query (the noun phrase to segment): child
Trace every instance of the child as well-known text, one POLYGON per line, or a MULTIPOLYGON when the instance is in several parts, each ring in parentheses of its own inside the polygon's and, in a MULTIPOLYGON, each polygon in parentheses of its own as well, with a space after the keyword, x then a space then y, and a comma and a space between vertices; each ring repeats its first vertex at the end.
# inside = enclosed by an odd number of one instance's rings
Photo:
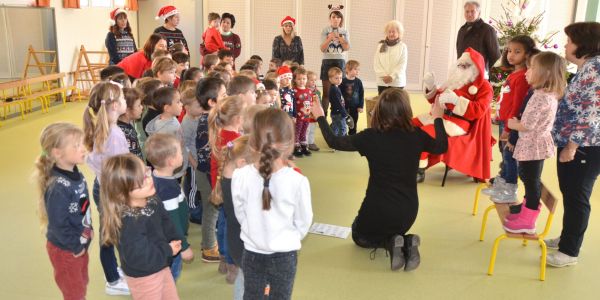
POLYGON ((278 68, 282 66, 282 62, 281 59, 277 58, 272 58, 269 62, 269 67, 268 72, 277 72, 278 68))
POLYGON ((171 272, 176 282, 179 277, 182 269, 182 259, 188 262, 192 261, 194 256, 191 248, 186 238, 187 233, 189 212, 188 207, 184 202, 185 198, 177 179, 174 175, 174 171, 182 167, 183 161, 181 143, 173 134, 157 133, 148 138, 146 145, 145 152, 147 159, 151 162, 154 167, 152 174, 152 178, 156 192, 156 196, 161 200, 163 205, 175 227, 178 235, 181 236, 181 254, 174 257, 171 267, 171 272))
POLYGON ((219 63, 223 63, 224 62, 232 65, 234 60, 233 53, 231 50, 227 49, 220 49, 217 53, 217 55, 219 59, 219 63))
POLYGON ((508 44, 502 59, 503 63, 514 67, 515 69, 507 78, 506 83, 503 87, 498 119, 499 123, 499 136, 502 155, 502 162, 500 174, 494 178, 492 187, 481 191, 485 194, 491 196, 491 200, 497 203, 512 203, 517 201, 517 183, 518 169, 516 160, 513 157, 513 152, 506 147, 506 141, 510 130, 506 126, 506 122, 517 114, 529 89, 529 85, 526 80, 525 75, 527 68, 526 63, 528 58, 540 51, 535 48, 535 43, 530 37, 522 35, 512 38, 508 44))
POLYGON ((282 66, 277 70, 278 78, 280 83, 280 87, 279 91, 281 104, 281 109, 287 113, 290 117, 295 118, 296 113, 294 109, 295 98, 294 91, 291 86, 293 76, 290 68, 286 66, 282 66))
POLYGON ((101 81, 108 80, 111 76, 119 74, 125 74, 125 71, 121 67, 114 65, 109 65, 101 70, 100 73, 100 79, 101 81))
POLYGON ((182 124, 183 119, 186 114, 186 109, 183 97, 183 94, 186 90, 190 90, 195 91, 197 83, 196 81, 191 80, 188 80, 181 82, 178 88, 177 88, 179 92, 181 95, 182 102, 184 105, 180 114, 177 118, 180 124, 181 122, 182 124))
POLYGON ((256 96, 256 104, 259 105, 264 105, 268 107, 272 107, 274 105, 274 101, 270 93, 266 91, 264 85, 260 84, 259 85, 258 89, 257 87, 256 96))
MULTIPOLYGON (((123 132, 117 125, 118 117, 126 112, 127 106, 120 86, 109 81, 96 84, 91 90, 88 105, 84 111, 84 124, 83 128, 85 133, 84 143, 89 153, 86 162, 96 175, 93 187, 93 197, 102 219, 102 214, 100 194, 100 189, 102 185, 101 178, 104 171, 102 167, 105 160, 116 155, 128 153, 129 149, 126 138, 123 132)), ((105 292, 109 295, 129 295, 129 290, 126 281, 119 272, 113 245, 101 245, 100 250, 100 257, 106 281, 105 292)))
POLYGON ((215 53, 221 49, 227 49, 224 44, 221 35, 219 31, 220 19, 220 15, 216 13, 212 12, 208 14, 208 26, 202 36, 203 44, 204 52, 201 48, 201 54, 205 56, 207 54, 215 53))
POLYGON ((134 126, 134 122, 140 119, 143 109, 141 102, 142 93, 138 89, 132 88, 124 88, 123 91, 124 97, 126 101, 127 109, 125 113, 118 117, 117 125, 124 133, 128 143, 129 152, 144 160, 142 153, 141 147, 138 140, 138 134, 134 126))
POLYGON ((339 87, 342 81, 342 71, 340 68, 334 67, 329 69, 328 73, 329 81, 331 85, 328 96, 330 101, 328 101, 331 105, 331 116, 332 122, 331 126, 333 131, 336 136, 344 136, 347 134, 347 130, 346 121, 347 113, 345 107, 345 102, 339 87))
POLYGON ((355 126, 349 129, 348 135, 352 135, 356 134, 357 128, 356 130, 359 113, 362 113, 364 104, 364 90, 362 82, 358 77, 360 64, 355 60, 349 60, 346 64, 346 77, 342 81, 340 88, 344 97, 347 111, 354 122, 355 126))
POLYGON ((232 77, 235 75, 233 67, 231 63, 226 62, 222 61, 224 62, 220 62, 215 69, 215 71, 217 67, 221 67, 222 68, 232 77))
POLYGON ((194 67, 192 67, 188 69, 184 72, 183 80, 185 81, 188 80, 192 80, 197 82, 201 79, 203 78, 204 74, 200 68, 194 67))
POLYGON ((189 62, 190 58, 189 55, 183 52, 177 52, 173 53, 172 58, 177 64, 175 76, 176 76, 173 86, 178 89, 181 79, 182 75, 183 72, 189 68, 189 62))
POLYGON ((551 133, 557 109, 559 99, 562 97, 566 84, 565 78, 566 66, 564 59, 552 52, 543 52, 533 56, 530 67, 526 73, 527 81, 535 91, 526 104, 520 122, 515 116, 507 121, 508 128, 519 131, 519 138, 514 148, 514 158, 518 161, 520 177, 525 187, 525 196, 519 213, 509 215, 508 220, 504 224, 504 228, 507 232, 536 234, 535 224, 540 211, 541 183, 541 175, 545 159, 552 157, 556 153, 551 133))
POLYGON ((259 299, 265 296, 275 299, 290 299, 291 297, 297 262, 297 251, 301 246, 301 240, 305 237, 312 222, 312 212, 309 179, 287 166, 287 159, 293 151, 294 139, 294 126, 287 114, 278 109, 269 108, 256 114, 253 131, 250 136, 249 146, 260 154, 255 163, 247 165, 233 172, 231 184, 232 200, 235 214, 241 226, 241 238, 244 244, 244 250, 242 258, 242 266, 244 277, 244 299, 259 299))
MULTIPOLYGON (((216 239, 216 235, 215 231, 218 215, 218 210, 209 201, 212 189, 210 180, 211 160, 211 150, 209 140, 209 124, 208 122, 209 114, 215 105, 226 97, 226 88, 224 83, 221 79, 209 77, 203 79, 198 83, 196 91, 196 98, 203 111, 198 118, 197 134, 195 140, 197 165, 195 174, 196 184, 201 195, 202 207, 201 213, 202 227, 202 239, 201 244, 203 262, 219 262, 220 259, 216 239)), ((198 218, 199 210, 192 210, 192 215, 198 218)))
POLYGON ((39 212, 41 224, 47 239, 46 248, 54 270, 54 278, 65 299, 85 299, 88 281, 88 268, 89 258, 87 250, 91 242, 93 235, 89 196, 87 184, 83 175, 78 169, 76 165, 83 163, 87 152, 83 143, 84 132, 72 124, 66 123, 55 123, 47 126, 42 132, 40 139, 42 153, 37 159, 35 176, 37 180, 40 194, 39 201, 39 212))
POLYGON ((142 130, 137 132, 144 132, 143 142, 141 139, 142 146, 148 134, 145 129, 148 123, 157 116, 160 115, 161 111, 154 107, 153 100, 155 91, 164 86, 161 81, 157 79, 147 79, 142 82, 137 86, 141 89, 144 96, 142 103, 146 108, 142 115, 141 128, 142 130))
MULTIPOLYGON (((309 124, 308 128, 307 137, 308 149, 312 151, 319 151, 320 149, 315 142, 315 133, 317 125, 315 119, 311 117, 309 120, 309 124)), ((318 89, 316 84, 317 76, 314 72, 308 70, 307 75, 308 80, 307 83, 307 88, 311 89, 312 93, 317 97, 313 99, 319 102, 312 103, 312 105, 321 105, 321 93, 318 89)))
POLYGON ((245 76, 235 76, 231 81, 228 86, 227 94, 231 96, 239 96, 245 101, 247 106, 256 104, 256 86, 255 82, 251 79, 245 76))
MULTIPOLYGON (((279 108, 281 107, 281 103, 279 99, 279 94, 278 87, 276 81, 268 79, 265 79, 263 82, 265 89, 265 90, 271 97, 272 102, 269 105, 270 107, 279 108)), ((257 98, 257 102, 258 104, 258 100, 257 98)))
MULTIPOLYGON (((210 112, 208 121, 209 125, 209 140, 211 151, 210 166, 211 186, 215 187, 220 168, 219 162, 222 161, 222 152, 224 147, 230 142, 239 137, 242 129, 243 119, 243 113, 247 103, 241 96, 228 96, 216 105, 210 112)), ((219 266, 219 272, 226 274, 228 269, 233 267, 233 261, 227 252, 226 243, 226 221, 222 207, 219 212, 217 239, 221 256, 221 262, 219 266)))
POLYGON ((293 153, 295 157, 310 156, 312 153, 308 150, 307 137, 307 129, 309 124, 308 120, 311 110, 311 105, 313 101, 313 97, 312 90, 306 87, 307 79, 307 71, 303 68, 298 68, 294 74, 295 79, 294 80, 295 85, 294 89, 295 101, 294 105, 295 115, 295 149, 293 153))
MULTIPOLYGON (((183 187, 184 193, 187 197, 190 211, 194 211, 198 206, 199 210, 199 214, 201 213, 200 196, 197 192, 195 173, 197 166, 197 161, 196 156, 197 152, 195 140, 197 135, 198 123, 199 117, 204 111, 196 99, 196 90, 188 89, 181 94, 183 104, 187 113, 183 118, 181 125, 183 132, 183 144, 188 156, 189 166, 186 172, 183 187)), ((201 221, 201 215, 197 215, 189 217, 196 222, 201 221)))
POLYGON ((214 68, 218 63, 218 56, 215 54, 208 54, 203 57, 203 61, 202 64, 204 71, 204 76, 206 76, 209 72, 213 70, 214 68))
POLYGON ((169 268, 173 259, 181 250, 183 236, 169 219, 169 215, 161 203, 155 196, 155 189, 150 171, 144 165, 142 161, 132 154, 125 154, 112 157, 106 161, 105 167, 106 171, 102 176, 102 180, 105 184, 102 189, 102 197, 107 200, 102 202, 102 208, 105 213, 102 219, 102 244, 107 245, 117 245, 124 272, 131 289, 132 299, 179 299, 174 281, 169 268))
POLYGON ((163 85, 168 86, 173 86, 176 79, 177 63, 170 58, 166 57, 162 57, 157 60, 153 65, 152 70, 153 74, 156 79, 160 80, 163 85))
MULTIPOLYGON (((150 137, 151 136, 156 133, 164 133, 173 135, 183 144, 183 132, 181 126, 176 117, 181 114, 182 108, 181 98, 179 92, 175 89, 171 87, 164 87, 157 90, 154 94, 154 106, 162 112, 161 114, 150 121, 146 127, 146 131, 150 137)), ((178 169, 174 176, 179 179, 183 176, 188 165, 188 157, 186 149, 181 147, 183 159, 183 167, 178 169)))

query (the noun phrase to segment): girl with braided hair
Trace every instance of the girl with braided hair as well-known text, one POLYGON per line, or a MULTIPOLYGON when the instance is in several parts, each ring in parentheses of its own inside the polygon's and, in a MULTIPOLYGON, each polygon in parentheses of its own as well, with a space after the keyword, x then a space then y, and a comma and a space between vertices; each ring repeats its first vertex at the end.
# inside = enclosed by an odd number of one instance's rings
POLYGON ((312 222, 313 217, 309 182, 307 178, 289 166, 288 157, 292 154, 294 147, 294 124, 286 113, 279 109, 269 108, 257 113, 254 119, 252 132, 247 145, 256 153, 256 162, 235 170, 232 176, 231 188, 234 211, 241 227, 240 237, 244 243, 244 251, 242 255, 242 267, 244 275, 244 299, 258 299, 267 295, 274 299, 290 299, 297 265, 297 252, 301 247, 301 241, 306 235, 312 222))

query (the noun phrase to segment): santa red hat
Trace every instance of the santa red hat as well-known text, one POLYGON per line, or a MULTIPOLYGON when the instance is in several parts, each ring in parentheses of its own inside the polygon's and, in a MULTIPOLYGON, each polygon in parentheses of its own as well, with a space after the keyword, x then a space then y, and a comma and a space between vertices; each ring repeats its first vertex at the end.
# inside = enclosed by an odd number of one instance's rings
POLYGON ((173 6, 164 6, 159 10, 157 15, 155 18, 156 20, 161 19, 165 20, 170 17, 174 15, 179 14, 179 11, 173 6))
POLYGON ((476 94, 479 89, 485 80, 484 75, 485 77, 485 61, 482 55, 477 51, 470 47, 463 52, 463 54, 468 54, 471 60, 477 68, 479 72, 479 74, 475 80, 471 83, 471 87, 469 87, 469 94, 476 94))
POLYGON ((116 8, 110 12, 110 25, 113 26, 116 24, 116 19, 118 15, 123 13, 123 14, 127 15, 127 11, 125 9, 121 8, 116 8))
POLYGON ((277 71, 278 77, 279 79, 286 78, 291 80, 293 77, 293 75, 291 69, 287 66, 280 66, 277 71))
POLYGON ((288 23, 292 23, 293 26, 297 25, 296 24, 296 19, 295 19, 290 16, 287 16, 282 20, 280 25, 283 27, 284 24, 288 23))

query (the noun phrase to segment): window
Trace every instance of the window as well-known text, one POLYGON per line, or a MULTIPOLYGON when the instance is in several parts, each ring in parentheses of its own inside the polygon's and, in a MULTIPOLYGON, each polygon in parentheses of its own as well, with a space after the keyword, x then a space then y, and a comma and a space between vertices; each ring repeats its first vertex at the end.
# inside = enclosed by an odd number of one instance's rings
POLYGON ((123 7, 125 4, 125 0, 80 0, 80 5, 82 8, 85 7, 123 7))

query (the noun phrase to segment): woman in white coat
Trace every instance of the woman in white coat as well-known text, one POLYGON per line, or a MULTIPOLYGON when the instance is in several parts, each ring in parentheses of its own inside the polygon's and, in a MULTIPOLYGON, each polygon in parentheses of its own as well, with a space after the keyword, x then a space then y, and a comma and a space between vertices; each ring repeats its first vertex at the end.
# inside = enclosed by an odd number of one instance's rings
POLYGON ((380 41, 374 56, 374 69, 377 79, 378 91, 379 95, 384 90, 390 87, 404 88, 406 84, 407 46, 402 42, 402 38, 404 30, 403 26, 399 21, 393 20, 386 24, 384 31, 386 35, 385 39, 380 41))

